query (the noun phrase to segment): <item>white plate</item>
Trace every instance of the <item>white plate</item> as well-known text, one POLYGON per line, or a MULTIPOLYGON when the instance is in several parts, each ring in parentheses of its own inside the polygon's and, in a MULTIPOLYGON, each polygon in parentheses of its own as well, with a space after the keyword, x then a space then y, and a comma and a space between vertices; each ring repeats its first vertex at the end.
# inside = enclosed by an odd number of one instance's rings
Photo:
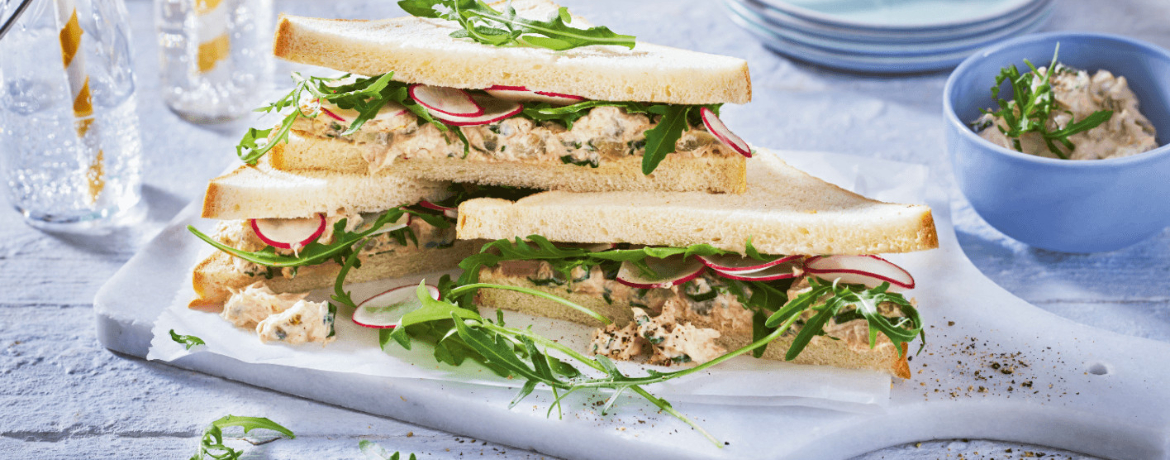
POLYGON ((773 8, 804 19, 825 24, 860 28, 906 30, 941 29, 972 25, 992 21, 1017 12, 1040 0, 759 0, 773 8))
POLYGON ((1032 3, 1028 7, 993 20, 960 27, 956 26, 942 29, 919 29, 903 30, 858 28, 845 25, 832 25, 806 20, 769 6, 761 0, 735 0, 770 23, 787 30, 809 36, 841 41, 880 44, 903 44, 936 43, 965 39, 974 39, 999 30, 1005 29, 1026 21, 1044 9, 1051 7, 1053 0, 1040 0, 1032 3))
POLYGON ((908 43, 891 42, 843 36, 829 36, 779 24, 774 21, 750 1, 742 0, 728 0, 724 2, 733 15, 738 15, 745 20, 765 29, 777 37, 829 52, 870 56, 905 56, 909 57, 932 56, 959 53, 968 53, 987 46, 1001 40, 1017 36, 1023 31, 1031 30, 1046 18, 1051 9, 1050 0, 1045 0, 1037 4, 1040 8, 1033 9, 1026 15, 1005 26, 975 35, 908 43))

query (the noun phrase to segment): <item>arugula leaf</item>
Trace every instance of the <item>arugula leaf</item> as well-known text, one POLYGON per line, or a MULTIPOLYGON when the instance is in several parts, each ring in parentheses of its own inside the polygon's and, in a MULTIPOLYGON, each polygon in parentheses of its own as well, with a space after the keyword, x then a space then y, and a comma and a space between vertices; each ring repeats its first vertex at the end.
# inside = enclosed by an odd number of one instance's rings
POLYGON ((278 432, 295 440, 295 436, 292 431, 266 418, 228 415, 211 423, 203 432, 199 448, 189 460, 203 460, 208 457, 219 460, 235 460, 240 459, 243 452, 229 447, 223 444, 223 429, 230 427, 242 427, 245 434, 254 429, 264 429, 278 432))
MULTIPOLYGON (((400 453, 396 451, 392 454, 378 444, 368 440, 361 440, 359 443, 359 448, 366 457, 371 460, 400 460, 400 453)), ((410 460, 417 460, 415 454, 411 453, 409 459, 410 460)))
POLYGON ((178 335, 173 328, 169 332, 173 341, 177 343, 184 344, 187 351, 194 347, 207 344, 203 340, 198 337, 191 335, 178 335))
POLYGON ((1041 78, 1036 67, 1025 58, 1024 62, 1032 71, 1021 74, 1015 64, 1002 68, 991 91, 992 98, 996 100, 1000 108, 994 112, 981 108, 982 113, 1001 118, 1004 125, 995 124, 996 128, 1012 140, 1014 149, 1023 153, 1020 137, 1027 133, 1035 133, 1039 135, 1051 153, 1064 160, 1070 157, 1055 144, 1059 143, 1071 152, 1076 146, 1067 138, 1072 135, 1087 131, 1098 126, 1111 118, 1114 111, 1096 111, 1080 121, 1073 121, 1061 129, 1049 131, 1048 123, 1055 104, 1050 78, 1057 69, 1059 44, 1057 44, 1051 63, 1041 78), (1000 87, 1005 81, 1010 83, 1014 99, 1010 101, 999 98, 1000 87))
POLYGON ((662 116, 657 126, 645 132, 647 142, 642 163, 642 172, 648 176, 668 154, 674 151, 676 143, 681 136, 683 131, 689 129, 687 113, 692 106, 668 105, 670 106, 654 106, 656 112, 660 111, 662 116))
POLYGON ((439 18, 457 22, 463 27, 450 35, 457 38, 470 38, 480 43, 496 46, 524 46, 545 48, 558 51, 593 45, 616 45, 633 49, 635 45, 635 36, 620 35, 603 26, 580 29, 569 26, 571 16, 565 7, 560 8, 555 16, 545 21, 527 19, 520 17, 510 3, 506 4, 504 11, 498 11, 480 0, 402 0, 397 4, 411 15, 429 18, 439 18))

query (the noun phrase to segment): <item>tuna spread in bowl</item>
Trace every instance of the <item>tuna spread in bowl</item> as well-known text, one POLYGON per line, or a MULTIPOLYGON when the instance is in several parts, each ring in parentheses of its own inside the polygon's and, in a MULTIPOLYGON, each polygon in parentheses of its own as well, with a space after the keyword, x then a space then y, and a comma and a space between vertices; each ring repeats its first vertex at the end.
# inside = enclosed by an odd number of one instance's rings
POLYGON ((1114 35, 1072 32, 1025 35, 977 52, 958 66, 948 79, 943 98, 947 149, 959 188, 981 218, 1003 234, 1034 247, 1065 252, 1096 252, 1120 249, 1161 233, 1170 222, 1170 141, 1170 52, 1144 42, 1114 35), (1061 160, 1062 153, 1070 159, 1095 158, 1095 162, 1061 160), (1039 82, 1048 76, 1050 88, 1042 89, 1039 82), (1052 57, 1059 44, 1059 66, 1052 57), (1012 66, 1024 72, 1008 75, 1012 66))
MULTIPOLYGON (((1156 129, 1140 111, 1140 104, 1124 76, 1118 76, 1107 70, 1097 70, 1094 74, 1059 63, 1055 56, 1052 64, 1020 75, 1014 66, 1001 69, 1001 76, 1016 79, 1010 84, 1016 99, 1000 103, 1000 110, 988 110, 972 124, 981 137, 999 146, 1034 155, 1063 159, 1086 160, 1117 158, 1146 152, 1157 148, 1156 129)), ((993 98, 1000 89, 997 85, 993 90, 993 98)))

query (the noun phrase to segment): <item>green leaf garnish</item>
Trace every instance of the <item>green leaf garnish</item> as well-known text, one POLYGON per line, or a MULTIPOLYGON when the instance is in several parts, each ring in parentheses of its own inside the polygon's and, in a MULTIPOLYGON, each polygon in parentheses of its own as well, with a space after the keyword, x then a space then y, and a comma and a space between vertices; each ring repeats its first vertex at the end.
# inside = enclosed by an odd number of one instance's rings
MULTIPOLYGON (((368 440, 361 440, 359 443, 359 448, 366 457, 371 460, 400 460, 400 453, 397 451, 391 454, 387 450, 376 443, 368 440)), ((416 460, 416 456, 412 453, 409 457, 409 460, 416 460)))
POLYGON ((188 350, 196 346, 205 345, 204 341, 198 337, 191 335, 180 335, 176 333, 174 329, 170 329, 169 333, 173 341, 185 345, 185 349, 188 350))
POLYGON ((560 8, 557 15, 545 21, 521 18, 509 2, 502 11, 498 11, 481 0, 402 0, 397 3, 406 12, 416 17, 437 18, 458 22, 462 28, 450 35, 456 38, 470 38, 482 44, 497 46, 522 46, 543 48, 559 51, 593 45, 615 45, 633 49, 635 45, 635 36, 620 35, 603 26, 580 29, 569 26, 571 16, 565 7, 560 8))
MULTIPOLYGON (((306 101, 327 101, 341 108, 356 110, 359 114, 341 135, 349 135, 355 132, 369 120, 373 118, 384 105, 390 101, 397 102, 418 117, 418 123, 430 123, 442 132, 452 132, 449 126, 431 116, 429 112, 408 96, 408 84, 391 80, 394 72, 368 77, 354 77, 354 82, 340 83, 352 77, 348 74, 334 78, 306 76, 293 72, 293 78, 297 83, 289 93, 275 102, 254 111, 259 112, 279 112, 292 108, 277 128, 262 130, 251 128, 236 146, 238 157, 247 164, 254 164, 277 144, 287 141, 294 122, 300 118, 312 119, 320 115, 320 107, 315 103, 309 102, 310 111, 306 113, 300 103, 306 101)), ((455 134, 463 141, 466 155, 469 145, 460 130, 454 130, 455 134)))
POLYGON ((230 427, 242 427, 245 434, 254 429, 264 429, 278 432, 292 439, 296 437, 293 432, 269 419, 261 417, 252 417, 228 415, 211 423, 203 432, 198 450, 189 460, 202 460, 209 458, 220 460, 235 460, 240 459, 243 452, 229 447, 223 444, 223 429, 230 427))
POLYGON ((315 265, 331 260, 341 263, 349 256, 355 244, 363 240, 388 223, 398 221, 407 210, 400 207, 390 209, 382 214, 368 227, 361 231, 349 232, 345 230, 347 218, 334 223, 334 240, 328 244, 316 242, 310 243, 300 250, 297 255, 283 255, 276 253, 275 248, 267 247, 258 251, 245 251, 228 246, 201 232, 192 225, 188 225, 188 230, 209 244, 238 258, 267 267, 279 268, 315 265))
POLYGON ((1024 62, 1032 71, 1021 74, 1015 65, 1002 68, 991 91, 993 99, 997 100, 1000 109, 994 112, 981 108, 982 113, 1002 118, 1003 125, 996 123, 996 127, 1011 140, 1015 150, 1023 152, 1020 137, 1027 132, 1037 133, 1045 143, 1050 152, 1063 160, 1070 157, 1055 144, 1059 143, 1072 152, 1076 147, 1067 137, 1095 128, 1112 117, 1113 111, 1096 111, 1080 121, 1071 122, 1063 128, 1055 131, 1049 131, 1048 124, 1055 102, 1051 84, 1051 78, 1056 69, 1059 50, 1058 43, 1051 62, 1043 77, 1039 77, 1039 72, 1033 64, 1025 58, 1024 62), (1010 83, 1014 99, 1010 101, 999 98, 1000 87, 1005 81, 1010 83))

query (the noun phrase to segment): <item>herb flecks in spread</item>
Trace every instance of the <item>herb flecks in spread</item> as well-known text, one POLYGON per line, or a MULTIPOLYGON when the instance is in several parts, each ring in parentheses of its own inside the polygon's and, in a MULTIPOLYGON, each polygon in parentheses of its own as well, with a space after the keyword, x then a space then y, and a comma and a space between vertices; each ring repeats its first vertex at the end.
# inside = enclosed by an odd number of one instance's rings
POLYGON ((335 339, 333 325, 336 311, 335 307, 325 302, 312 302, 304 300, 307 294, 279 294, 272 292, 261 280, 234 292, 224 306, 220 316, 237 327, 254 329, 262 342, 280 342, 290 345, 296 345, 312 342, 327 344, 335 339))
POLYGON ((1115 76, 1107 70, 1099 70, 1091 77, 1087 71, 1075 69, 1059 64, 1055 52, 1052 62, 1048 67, 1037 68, 1025 60, 1031 71, 1021 74, 1014 65, 1002 69, 991 92, 1000 107, 998 111, 986 111, 973 125, 982 137, 1003 147, 1034 155, 1065 159, 1084 160, 1114 158, 1137 154, 1157 148, 1154 127, 1138 109, 1138 102, 1123 76, 1115 76), (1014 100, 1008 101, 999 98, 999 87, 1004 81, 1009 82, 1014 100))
MULTIPOLYGON (((373 172, 387 167, 397 159, 421 158, 426 159, 454 158, 481 162, 554 162, 596 168, 603 162, 631 156, 642 157, 642 171, 648 175, 672 152, 685 157, 726 157, 740 154, 706 130, 700 109, 706 108, 717 114, 721 105, 677 105, 631 102, 585 101, 561 107, 547 102, 524 101, 523 110, 504 120, 469 126, 454 126, 435 117, 422 105, 412 99, 406 84, 391 81, 392 73, 372 77, 306 78, 295 75, 298 84, 287 96, 257 111, 289 111, 279 126, 266 130, 251 129, 236 148, 242 161, 254 163, 276 144, 286 141, 293 130, 320 138, 349 142, 362 148, 364 158, 373 172), (352 116, 338 116, 340 110, 352 116)), ((482 100, 491 96, 476 92, 473 96, 482 100)))
POLYGON ((414 16, 429 18, 439 18, 456 22, 463 28, 450 34, 456 38, 469 38, 486 45, 539 47, 558 51, 593 45, 615 45, 633 49, 635 45, 635 36, 620 35, 603 26, 582 29, 569 26, 572 20, 567 8, 559 7, 557 14, 544 21, 521 18, 510 4, 506 4, 502 13, 480 0, 402 0, 397 3, 406 12, 414 16))
MULTIPOLYGON (((637 323, 635 315, 620 319, 617 325, 595 334, 596 351, 614 357, 644 357, 656 363, 703 362, 713 354, 711 345, 720 335, 701 331, 705 329, 737 332, 758 339, 775 332, 777 323, 767 324, 767 319, 788 308, 792 300, 801 299, 797 313, 818 312, 794 318, 787 331, 801 338, 790 347, 785 359, 793 360, 815 337, 826 335, 842 340, 853 349, 861 351, 878 346, 878 339, 893 345, 902 353, 902 345, 922 333, 921 322, 914 307, 900 295, 875 287, 825 282, 811 276, 793 292, 794 276, 766 281, 747 281, 728 278, 713 269, 685 283, 667 288, 645 289, 632 288, 616 279, 622 263, 632 263, 641 270, 653 272, 647 258, 714 256, 728 253, 708 245, 697 245, 685 248, 628 247, 595 251, 580 247, 560 247, 535 234, 527 240, 498 240, 485 246, 482 252, 463 261, 459 285, 470 285, 481 281, 507 284, 506 280, 520 278, 546 289, 601 297, 607 302, 641 309, 647 319, 665 314, 677 328, 647 322, 626 326, 630 321, 637 323), (680 349, 691 349, 701 356, 685 356, 680 349), (666 341, 676 330, 681 333, 672 337, 668 346, 655 346, 666 341), (865 327, 865 333, 857 333, 857 327, 865 327), (828 310, 833 313, 817 317, 828 310)), ((761 260, 765 259, 749 243, 747 253, 761 260)), ((458 299, 466 308, 472 308, 470 296, 458 299)), ((765 344, 752 350, 757 357, 763 354, 765 344)))

